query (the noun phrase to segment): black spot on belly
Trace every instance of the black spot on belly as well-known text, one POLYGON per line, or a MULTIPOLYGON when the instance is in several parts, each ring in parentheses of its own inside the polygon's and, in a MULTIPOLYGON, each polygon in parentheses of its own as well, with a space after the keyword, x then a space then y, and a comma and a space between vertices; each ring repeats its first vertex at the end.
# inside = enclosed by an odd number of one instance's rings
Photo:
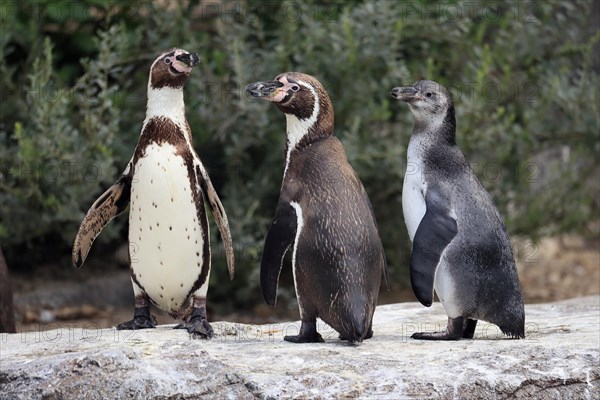
POLYGON ((199 256, 200 255, 199 252, 196 252, 196 256, 199 256))
POLYGON ((161 290, 164 290, 164 287, 162 285, 160 286, 161 290))
POLYGON ((169 230, 172 231, 172 226, 171 227, 170 225, 169 230))
POLYGON ((185 285, 182 283, 181 282, 180 287, 183 287, 185 285))

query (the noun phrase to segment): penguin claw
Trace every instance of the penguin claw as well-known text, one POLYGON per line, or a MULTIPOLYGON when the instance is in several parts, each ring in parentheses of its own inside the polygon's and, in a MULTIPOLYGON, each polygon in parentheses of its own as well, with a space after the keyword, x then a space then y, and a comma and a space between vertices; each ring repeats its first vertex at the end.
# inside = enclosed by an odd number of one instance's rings
POLYGON ((115 328, 118 330, 129 330, 146 329, 155 328, 157 324, 156 318, 152 314, 148 317, 145 316, 141 317, 136 317, 131 320, 121 323, 115 328))
POLYGON ((214 331, 212 327, 209 322, 205 319, 195 319, 188 322, 181 323, 177 325, 174 329, 185 329, 194 337, 192 338, 209 339, 214 336, 214 331))

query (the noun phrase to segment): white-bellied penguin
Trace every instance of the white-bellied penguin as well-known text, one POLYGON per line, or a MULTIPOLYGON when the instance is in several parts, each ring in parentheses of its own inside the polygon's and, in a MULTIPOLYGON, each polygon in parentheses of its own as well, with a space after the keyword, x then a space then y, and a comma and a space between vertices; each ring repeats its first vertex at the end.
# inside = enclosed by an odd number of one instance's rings
POLYGON ((131 160, 117 182, 95 201, 82 222, 74 243, 72 255, 74 265, 78 268, 83 264, 94 240, 106 224, 129 206, 129 233, 131 276, 135 297, 134 319, 117 325, 117 329, 155 328, 156 320, 150 313, 150 302, 185 322, 176 327, 185 329, 196 337, 212 337, 213 330, 206 318, 206 299, 211 263, 208 222, 204 202, 208 203, 218 227, 224 244, 230 276, 234 274, 234 254, 227 216, 202 162, 193 148, 191 131, 185 116, 183 88, 193 67, 199 63, 199 55, 180 49, 169 49, 156 58, 150 69, 146 115, 138 142, 131 160))
POLYGON ((448 316, 447 330, 443 332, 424 332, 412 334, 414 339, 453 340, 473 337, 477 320, 482 320, 498 325, 502 332, 512 337, 523 338, 525 317, 521 291, 510 239, 501 217, 490 196, 476 176, 455 141, 456 124, 453 100, 447 89, 434 81, 416 81, 412 86, 394 88, 391 92, 392 97, 405 101, 414 115, 415 121, 407 153, 408 165, 404 181, 402 199, 404 217, 412 245, 410 272, 412 288, 419 301, 428 308, 432 303, 435 290, 448 316))
POLYGON ((271 101, 286 115, 287 129, 284 175, 278 204, 272 224, 266 238, 261 263, 261 287, 266 303, 276 306, 277 287, 284 257, 288 249, 292 248, 292 267, 301 318, 299 335, 285 336, 285 340, 298 343, 324 341, 316 329, 316 317, 320 318, 336 330, 342 339, 359 342, 372 336, 372 321, 383 272, 387 280, 386 264, 382 244, 371 204, 359 178, 348 162, 342 144, 334 135, 334 116, 332 104, 323 86, 312 76, 295 72, 279 74, 274 80, 249 84, 246 91, 251 95, 271 101))

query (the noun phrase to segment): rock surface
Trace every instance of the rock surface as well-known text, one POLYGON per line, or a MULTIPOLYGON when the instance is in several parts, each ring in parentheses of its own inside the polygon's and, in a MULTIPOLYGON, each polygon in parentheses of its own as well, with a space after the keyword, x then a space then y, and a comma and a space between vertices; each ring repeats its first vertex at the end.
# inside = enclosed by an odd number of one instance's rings
POLYGON ((549 398, 600 398, 600 295, 555 303, 526 306, 527 326, 525 340, 505 339, 495 326, 479 322, 474 339, 455 342, 431 342, 411 340, 410 335, 417 330, 443 329, 446 319, 442 307, 437 303, 429 309, 415 303, 394 304, 378 307, 374 323, 375 337, 359 345, 350 345, 337 339, 337 333, 322 323, 318 326, 327 343, 299 345, 283 342, 284 334, 295 334, 300 322, 256 326, 222 322, 212 323, 217 335, 211 340, 193 340, 182 330, 172 330, 172 325, 163 325, 153 330, 127 332, 108 329, 87 329, 81 326, 16 334, 0 334, 0 398, 5 399, 43 398, 48 399, 110 399, 145 398, 167 399, 222 398, 240 399, 261 398, 370 398, 392 399, 415 398, 549 398))

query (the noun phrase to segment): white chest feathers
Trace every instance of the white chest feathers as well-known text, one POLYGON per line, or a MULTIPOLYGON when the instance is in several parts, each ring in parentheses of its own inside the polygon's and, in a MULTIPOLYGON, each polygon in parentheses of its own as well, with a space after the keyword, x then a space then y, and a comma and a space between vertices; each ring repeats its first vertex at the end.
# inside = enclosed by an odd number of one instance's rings
POLYGON ((419 141, 412 138, 409 144, 407 158, 407 166, 403 186, 402 199, 403 213, 410 239, 413 241, 416 231, 426 211, 426 207, 424 195, 427 185, 425 181, 424 170, 424 166, 421 156, 421 145, 419 141))
POLYGON ((314 99, 313 110, 310 117, 304 119, 300 119, 291 114, 286 114, 286 134, 287 148, 286 161, 284 173, 284 179, 290 162, 290 157, 292 152, 304 137, 307 136, 310 130, 315 124, 317 122, 320 111, 320 102, 319 97, 315 89, 310 85, 303 81, 299 80, 298 83, 303 86, 312 93, 314 99))
POLYGON ((201 221, 198 220, 197 206, 194 199, 187 167, 182 157, 176 154, 175 146, 164 144, 150 144, 135 166, 131 192, 129 234, 131 253, 131 266, 135 277, 153 301, 160 307, 169 311, 177 311, 182 307, 205 262, 210 260, 203 260, 203 245, 208 233, 203 231, 201 221))

